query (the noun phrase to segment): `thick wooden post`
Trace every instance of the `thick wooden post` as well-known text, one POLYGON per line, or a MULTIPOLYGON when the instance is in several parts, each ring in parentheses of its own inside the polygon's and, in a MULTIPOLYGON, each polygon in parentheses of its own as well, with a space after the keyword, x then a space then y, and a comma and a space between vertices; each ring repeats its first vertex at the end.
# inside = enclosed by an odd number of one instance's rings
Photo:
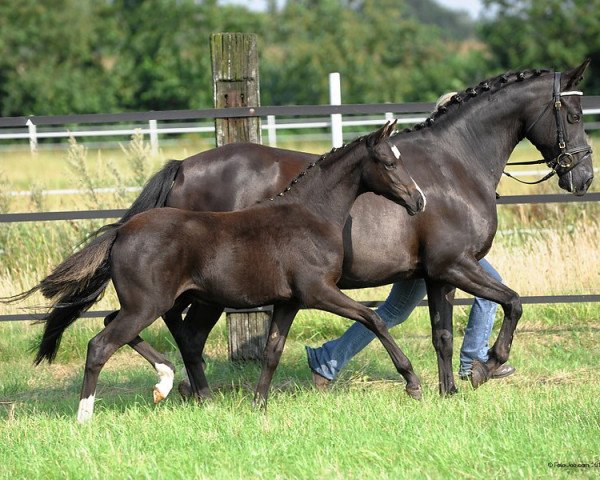
MULTIPOLYGON (((248 107, 260 106, 257 41, 256 35, 245 33, 219 33, 211 36, 211 52, 215 108, 248 107)), ((229 333, 229 357, 233 361, 262 360, 263 353, 269 329, 271 317, 268 311, 261 312, 237 313, 227 313, 227 322, 229 333)), ((245 142, 261 143, 261 132, 260 117, 252 118, 224 118, 215 120, 215 133, 217 146, 235 142, 245 142)))

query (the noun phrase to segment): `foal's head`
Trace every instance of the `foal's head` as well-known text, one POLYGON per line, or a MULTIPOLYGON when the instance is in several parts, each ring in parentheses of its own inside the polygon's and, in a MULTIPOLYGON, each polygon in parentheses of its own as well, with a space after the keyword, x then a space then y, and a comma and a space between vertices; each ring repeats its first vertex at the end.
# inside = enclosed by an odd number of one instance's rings
POLYGON ((366 136, 366 145, 370 158, 362 172, 362 181, 369 190, 405 207, 409 214, 413 215, 425 209, 426 201, 425 195, 421 189, 416 183, 406 168, 397 147, 391 144, 388 138, 394 129, 395 123, 388 122, 380 129, 366 136))

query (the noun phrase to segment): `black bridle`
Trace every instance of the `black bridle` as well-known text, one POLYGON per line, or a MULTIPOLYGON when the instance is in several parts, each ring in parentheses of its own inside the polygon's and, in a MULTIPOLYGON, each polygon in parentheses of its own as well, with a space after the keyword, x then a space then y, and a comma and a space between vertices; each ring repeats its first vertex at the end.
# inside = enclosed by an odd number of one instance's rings
POLYGON ((539 180, 531 182, 523 181, 505 171, 503 173, 509 177, 526 184, 538 184, 550 178, 557 173, 557 169, 561 169, 563 174, 568 172, 576 166, 579 160, 592 153, 592 148, 588 145, 581 146, 569 149, 567 145, 568 141, 563 116, 561 115, 562 105, 561 97, 573 95, 582 95, 582 92, 578 91, 560 92, 561 72, 554 72, 553 97, 552 102, 547 105, 538 116, 534 122, 529 125, 525 132, 524 136, 525 138, 532 129, 551 107, 553 107, 557 131, 557 141, 560 152, 556 157, 550 160, 543 159, 534 161, 514 162, 507 163, 507 165, 528 165, 541 164, 545 163, 551 170, 549 173, 539 180), (583 156, 579 157, 574 156, 582 152, 586 152, 583 156))

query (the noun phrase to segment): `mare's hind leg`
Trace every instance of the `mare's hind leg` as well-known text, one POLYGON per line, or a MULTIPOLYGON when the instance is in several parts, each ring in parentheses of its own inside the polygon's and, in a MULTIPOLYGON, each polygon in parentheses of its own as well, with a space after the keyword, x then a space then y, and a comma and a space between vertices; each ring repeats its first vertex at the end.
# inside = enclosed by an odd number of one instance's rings
POLYGON ((114 352, 137 336, 139 332, 152 323, 159 316, 149 311, 135 311, 128 313, 122 309, 108 325, 88 343, 87 356, 77 418, 78 422, 83 423, 92 419, 97 382, 100 371, 114 352))
POLYGON ((438 367, 439 385, 439 390, 441 395, 449 395, 454 394, 458 391, 455 385, 452 367, 453 339, 453 327, 452 323, 453 307, 452 302, 455 290, 453 286, 447 284, 426 280, 428 302, 432 332, 432 342, 436 351, 438 367))
POLYGON ((406 392, 415 399, 421 399, 422 395, 420 381, 414 371, 410 361, 398 346, 390 334, 384 321, 372 310, 351 299, 339 290, 336 285, 319 284, 312 287, 306 299, 307 306, 327 311, 359 322, 372 331, 379 339, 390 356, 397 370, 406 381, 406 392))
POLYGON ((489 360, 484 364, 474 360, 472 367, 471 383, 475 389, 486 382, 494 371, 508 360, 516 326, 522 314, 522 306, 518 294, 497 280, 484 270, 475 259, 462 259, 459 263, 444 272, 444 280, 467 293, 493 301, 501 305, 505 315, 496 341, 489 351, 489 360))
MULTIPOLYGON (((154 386, 153 393, 153 397, 154 403, 158 403, 167 397, 172 388, 175 374, 175 366, 164 355, 160 353, 138 335, 135 339, 127 344, 149 362, 155 369, 159 377, 159 382, 154 386)), ((116 317, 119 312, 117 311, 108 315, 103 322, 106 327, 116 317)))
POLYGON ((274 305, 272 320, 268 337, 264 352, 263 364, 260 377, 256 389, 254 397, 254 406, 266 409, 269 389, 273 375, 279 363, 280 359, 290 327, 300 307, 299 303, 293 302, 289 302, 284 304, 274 305))
POLYGON ((202 354, 208 336, 224 309, 222 306, 203 304, 193 302, 184 320, 175 312, 169 311, 164 317, 165 322, 176 342, 182 356, 188 377, 188 382, 184 381, 180 382, 179 390, 182 396, 201 399, 210 397, 210 392, 204 371, 202 354))

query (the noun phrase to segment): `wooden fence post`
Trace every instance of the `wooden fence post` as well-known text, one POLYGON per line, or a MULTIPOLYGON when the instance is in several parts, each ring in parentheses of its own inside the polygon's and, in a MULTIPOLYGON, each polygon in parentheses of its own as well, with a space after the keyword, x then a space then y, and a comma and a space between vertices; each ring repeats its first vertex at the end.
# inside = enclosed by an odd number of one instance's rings
MULTIPOLYGON (((212 35, 210 40, 215 108, 242 107, 255 107, 260 106, 257 42, 256 34, 240 33, 219 33, 212 35)), ((270 311, 237 313, 227 313, 227 322, 229 334, 229 358, 233 361, 262 360, 271 318, 270 311)), ((261 132, 260 117, 248 118, 221 118, 215 120, 215 133, 217 146, 242 141, 261 143, 261 132)))

